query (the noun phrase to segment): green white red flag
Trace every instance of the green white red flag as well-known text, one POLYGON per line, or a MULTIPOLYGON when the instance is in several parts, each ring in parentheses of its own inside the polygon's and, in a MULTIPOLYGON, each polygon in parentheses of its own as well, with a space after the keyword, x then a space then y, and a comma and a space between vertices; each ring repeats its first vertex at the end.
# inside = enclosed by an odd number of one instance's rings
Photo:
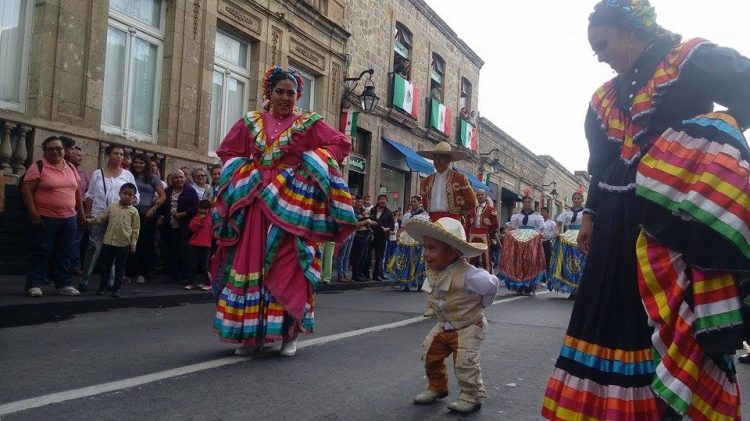
POLYGON ((489 186, 489 182, 490 174, 489 172, 479 171, 477 174, 477 178, 484 184, 488 186, 489 186))
POLYGON ((467 121, 463 119, 460 119, 460 132, 459 143, 466 148, 474 152, 478 151, 477 150, 478 138, 478 132, 476 128, 467 121))
POLYGON ((398 108, 412 115, 412 117, 417 118, 419 106, 419 89, 413 84, 398 74, 394 74, 393 85, 393 93, 392 102, 393 106, 398 108))
POLYGON ((431 99, 430 126, 446 135, 450 135, 451 131, 452 114, 451 109, 433 98, 431 99))
POLYGON ((341 115, 340 129, 342 132, 350 137, 355 137, 357 132, 358 116, 359 112, 355 111, 344 111, 341 115))

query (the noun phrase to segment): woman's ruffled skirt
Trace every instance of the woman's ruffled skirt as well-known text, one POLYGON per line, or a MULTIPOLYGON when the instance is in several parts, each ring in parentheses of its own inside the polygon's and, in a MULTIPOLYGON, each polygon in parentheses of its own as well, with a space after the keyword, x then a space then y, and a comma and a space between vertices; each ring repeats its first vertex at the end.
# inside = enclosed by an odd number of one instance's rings
POLYGON ((425 275, 425 265, 423 253, 423 246, 415 241, 404 231, 400 236, 395 249, 391 257, 387 263, 386 268, 392 276, 396 285, 408 289, 412 288, 417 289, 421 288, 425 275))
POLYGON ((549 271, 549 277, 547 283, 548 289, 552 291, 568 293, 576 293, 582 277, 586 259, 585 256, 578 246, 577 241, 579 230, 575 229, 570 229, 559 236, 553 248, 549 271))
POLYGON ((499 272, 499 276, 505 283, 509 290, 525 293, 533 293, 541 282, 545 280, 547 273, 546 261, 543 249, 541 234, 532 229, 517 229, 505 234, 503 241, 503 249, 499 272))
POLYGON ((270 169, 258 167, 251 158, 235 158, 228 161, 222 170, 221 187, 213 211, 214 235, 217 240, 218 250, 212 261, 212 278, 215 290, 220 291, 214 327, 222 340, 250 345, 292 336, 299 332, 312 332, 314 317, 314 290, 321 278, 320 242, 335 240, 353 231, 356 220, 346 182, 339 176, 337 164, 323 148, 303 153, 303 162, 295 167, 270 169))

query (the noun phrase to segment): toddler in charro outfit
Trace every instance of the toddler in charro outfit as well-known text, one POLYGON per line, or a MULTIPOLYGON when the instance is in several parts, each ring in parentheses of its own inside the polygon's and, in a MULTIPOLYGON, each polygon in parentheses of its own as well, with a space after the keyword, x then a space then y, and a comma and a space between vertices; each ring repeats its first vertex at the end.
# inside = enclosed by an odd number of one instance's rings
POLYGON ((448 395, 447 371, 444 361, 449 355, 454 354, 454 368, 461 392, 458 400, 448 406, 449 410, 462 414, 468 414, 479 410, 485 394, 479 363, 479 353, 487 323, 482 310, 491 304, 498 290, 498 279, 483 269, 476 268, 467 262, 463 257, 476 257, 486 250, 486 245, 482 243, 467 243, 463 226, 457 220, 446 217, 433 222, 416 219, 409 220, 405 228, 409 235, 424 246, 424 259, 427 267, 426 276, 422 289, 429 293, 429 306, 435 310, 438 322, 428 334, 423 344, 423 356, 428 381, 427 390, 414 397, 414 404, 431 404, 448 395))

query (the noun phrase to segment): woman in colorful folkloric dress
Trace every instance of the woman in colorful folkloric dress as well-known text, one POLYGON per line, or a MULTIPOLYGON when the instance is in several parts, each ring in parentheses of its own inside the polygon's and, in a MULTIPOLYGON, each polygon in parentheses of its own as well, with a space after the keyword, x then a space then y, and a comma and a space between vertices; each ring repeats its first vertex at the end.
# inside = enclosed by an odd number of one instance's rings
POLYGON ((420 290, 425 274, 425 264, 423 256, 423 245, 417 242, 409 236, 405 229, 403 229, 408 221, 412 219, 420 219, 429 220, 429 215, 422 207, 422 199, 419 195, 411 196, 409 210, 401 217, 402 221, 401 228, 397 234, 398 240, 392 256, 388 262, 386 268, 393 277, 396 285, 403 288, 404 292, 412 288, 416 290, 420 290))
POLYGON ((499 277, 504 280, 508 289, 524 295, 529 295, 535 293, 537 287, 546 277, 547 266, 542 244, 542 236, 540 232, 544 225, 544 218, 532 209, 532 197, 524 196, 522 202, 522 208, 520 212, 513 215, 507 225, 508 229, 503 240, 503 251, 500 264, 499 277))
POLYGON ((741 346, 742 328, 737 272, 750 270, 750 153, 742 132, 750 123, 750 61, 733 50, 699 39, 686 40, 657 26, 654 10, 646 0, 605 0, 597 4, 589 18, 588 39, 599 61, 609 64, 618 74, 593 94, 585 125, 590 152, 589 169, 592 178, 578 239, 581 249, 589 254, 561 351, 545 393, 542 415, 549 420, 574 419, 627 420, 718 419, 740 419, 739 388, 732 354, 741 346), (713 112, 714 102, 729 108, 724 112, 713 112))
POLYGON ((569 299, 575 299, 582 275, 586 257, 579 247, 577 241, 583 215, 583 195, 577 192, 572 195, 572 207, 559 215, 557 220, 562 226, 562 232, 555 243, 552 253, 552 257, 549 270, 548 289, 552 291, 570 293, 569 299))
POLYGON ((266 112, 250 112, 232 127, 216 152, 224 164, 217 199, 213 209, 214 231, 218 247, 212 266, 213 282, 224 287, 219 295, 214 326, 222 340, 242 344, 235 354, 246 355, 259 349, 267 342, 283 340, 281 354, 289 357, 296 352, 296 337, 299 332, 312 332, 314 312, 314 290, 320 279, 321 263, 318 243, 345 238, 353 229, 356 222, 348 189, 339 172, 339 164, 349 153, 351 144, 347 137, 324 122, 319 114, 302 112, 294 107, 303 90, 303 81, 296 72, 273 67, 266 72, 263 82, 264 96, 270 100, 270 110, 266 112))

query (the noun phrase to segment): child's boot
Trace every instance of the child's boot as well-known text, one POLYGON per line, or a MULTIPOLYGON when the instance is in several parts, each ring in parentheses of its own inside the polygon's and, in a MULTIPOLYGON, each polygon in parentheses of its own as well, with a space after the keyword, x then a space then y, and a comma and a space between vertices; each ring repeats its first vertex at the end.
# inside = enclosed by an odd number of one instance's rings
POLYGON ((414 404, 421 405, 426 405, 435 403, 438 399, 442 399, 448 395, 448 391, 438 392, 433 391, 428 389, 415 396, 413 399, 414 404))

